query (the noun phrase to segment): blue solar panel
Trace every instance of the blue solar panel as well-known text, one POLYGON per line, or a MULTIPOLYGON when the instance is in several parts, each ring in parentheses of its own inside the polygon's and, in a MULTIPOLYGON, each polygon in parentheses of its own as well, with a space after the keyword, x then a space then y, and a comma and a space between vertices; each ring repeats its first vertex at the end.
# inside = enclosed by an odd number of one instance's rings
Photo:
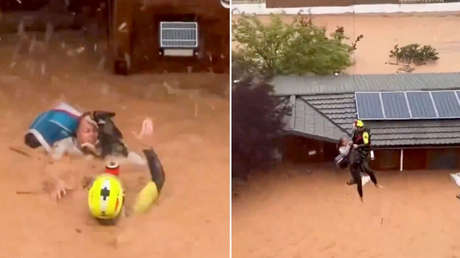
POLYGON ((430 92, 406 92, 410 108, 411 109, 412 119, 434 118, 438 118, 435 110, 433 106, 433 103, 430 96, 430 92))
POLYGON ((358 116, 359 119, 377 120, 385 118, 383 113, 382 106, 380 99, 379 93, 356 93, 356 100, 358 116))
POLYGON ((356 92, 356 104, 359 119, 368 120, 401 120, 424 119, 447 119, 460 118, 460 90, 455 91, 449 90, 444 91, 418 91, 396 92, 356 92))
POLYGON ((411 118, 409 111, 409 110, 404 93, 399 92, 397 93, 389 92, 386 92, 382 93, 382 98, 384 109, 385 118, 388 119, 407 119, 411 118))
POLYGON ((440 91, 436 92, 432 92, 433 99, 437 109, 440 118, 447 118, 460 117, 460 105, 458 101, 454 91, 440 91))

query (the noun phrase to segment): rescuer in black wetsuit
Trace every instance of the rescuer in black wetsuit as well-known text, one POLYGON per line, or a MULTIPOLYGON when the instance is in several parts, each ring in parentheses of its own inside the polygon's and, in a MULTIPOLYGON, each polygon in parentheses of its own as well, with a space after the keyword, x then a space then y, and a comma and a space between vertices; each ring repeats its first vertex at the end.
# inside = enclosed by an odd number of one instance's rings
POLYGON ((368 128, 364 127, 364 123, 360 120, 356 120, 354 124, 354 129, 352 137, 353 148, 350 154, 350 171, 352 175, 352 179, 347 182, 348 185, 357 184, 357 189, 362 201, 363 194, 362 189, 361 172, 368 174, 376 187, 382 188, 377 182, 376 178, 375 173, 369 166, 368 162, 368 158, 370 151, 371 136, 368 128))

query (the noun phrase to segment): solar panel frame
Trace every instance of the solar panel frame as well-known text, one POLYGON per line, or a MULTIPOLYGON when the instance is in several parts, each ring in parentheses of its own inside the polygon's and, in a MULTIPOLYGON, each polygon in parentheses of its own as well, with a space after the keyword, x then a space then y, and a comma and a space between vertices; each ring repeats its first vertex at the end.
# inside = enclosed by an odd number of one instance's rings
POLYGON ((403 92, 406 102, 406 104, 408 108, 410 118, 411 118, 413 117, 412 112, 411 105, 410 107, 409 101, 407 96, 407 92, 403 92))
MULTIPOLYGON (((437 99, 440 101, 437 101, 434 96, 433 98, 433 102, 437 109, 439 118, 444 119, 449 119, 460 118, 460 105, 458 97, 456 91, 452 90, 448 90, 442 91, 443 90, 438 90, 436 91, 430 91, 430 92, 433 97, 433 93, 447 93, 445 94, 452 93, 454 98, 454 99, 449 100, 445 99, 444 101, 440 99, 437 99), (456 111, 458 115, 451 114, 449 115, 442 115, 443 111, 446 111, 442 109, 446 108, 446 104, 450 104, 447 102, 449 102, 454 105, 447 108, 454 108, 458 109, 453 111, 455 112, 456 111), (435 104, 439 104, 441 106, 439 106, 435 104)), ((452 111, 450 110, 446 110, 448 111, 452 111)))
POLYGON ((410 106, 411 110, 411 119, 409 120, 423 120, 438 119, 439 117, 436 108, 434 104, 433 99, 431 96, 430 91, 424 91, 418 90, 420 91, 405 91, 407 98, 408 105, 410 106), (411 102, 411 99, 410 94, 412 93, 425 93, 429 98, 429 104, 430 102, 432 109, 433 107, 433 114, 431 117, 430 115, 424 116, 414 116, 417 115, 417 111, 418 109, 413 106, 411 102))
POLYGON ((386 120, 385 115, 383 108, 383 106, 379 92, 355 92, 355 97, 356 111, 358 119, 363 120, 386 120), (372 117, 373 116, 367 117, 363 117, 361 113, 359 112, 361 105, 357 102, 359 102, 358 97, 359 94, 371 94, 378 95, 379 106, 381 110, 380 110, 382 113, 382 117, 376 117, 378 116, 372 117))
POLYGON ((409 105, 405 96, 404 92, 380 92, 382 104, 384 108, 385 119, 401 119, 406 120, 411 118, 411 114, 409 110, 409 105))
POLYGON ((456 90, 455 93, 455 95, 457 99, 458 104, 460 105, 460 95, 459 97, 460 91, 458 90, 456 90))
POLYGON ((356 115, 358 119, 365 120, 432 120, 455 119, 460 119, 460 110, 458 116, 440 116, 439 111, 436 105, 435 98, 433 96, 433 92, 443 92, 447 93, 452 91, 458 103, 459 109, 460 107, 460 89, 456 89, 454 90, 425 90, 393 91, 363 91, 355 92, 356 115), (387 110, 385 107, 382 95, 389 93, 400 93, 404 94, 405 102, 409 113, 409 117, 401 118, 388 117, 387 110), (358 101, 358 94, 378 94, 379 98, 379 102, 382 113, 382 117, 362 117, 360 113, 358 101), (415 116, 417 112, 413 105, 415 100, 415 95, 410 96, 412 93, 422 93, 426 94, 425 100, 425 105, 430 103, 432 109, 423 109, 428 113, 432 113, 433 117, 428 114, 425 116, 415 116), (429 100, 426 98, 429 97, 429 100))

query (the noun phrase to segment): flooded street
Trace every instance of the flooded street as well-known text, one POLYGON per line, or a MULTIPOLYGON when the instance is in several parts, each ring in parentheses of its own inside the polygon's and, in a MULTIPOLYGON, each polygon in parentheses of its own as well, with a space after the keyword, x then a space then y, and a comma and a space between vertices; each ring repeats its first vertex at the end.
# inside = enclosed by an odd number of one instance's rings
POLYGON ((21 39, 17 34, 0 37, 0 140, 3 144, 0 150, 0 201, 3 205, 0 239, 0 249, 5 257, 123 257, 224 257, 228 256, 229 200, 228 186, 229 182, 229 129, 228 74, 190 73, 134 74, 126 77, 113 75, 103 57, 104 43, 86 42, 78 32, 61 31, 53 34, 53 39, 45 44, 46 35, 21 39), (101 226, 89 216, 87 201, 87 190, 83 189, 83 182, 86 177, 96 175, 104 171, 104 164, 100 161, 74 157, 66 157, 62 160, 53 162, 41 151, 28 148, 24 143, 24 134, 37 115, 51 108, 63 100, 81 111, 104 110, 116 112, 115 122, 124 134, 125 142, 131 150, 141 153, 143 148, 152 146, 159 156, 166 172, 166 182, 157 204, 146 214, 135 216, 128 212, 136 195, 150 176, 147 169, 127 165, 121 167, 121 177, 127 192, 127 216, 115 226, 101 226), (49 189, 53 183, 53 178, 59 178, 67 182, 73 189, 66 197, 58 202, 52 199, 49 189), (138 139, 134 136, 141 131, 142 123, 147 117, 153 121, 153 135, 138 139), (27 155, 12 151, 11 147, 25 151, 27 155))
POLYGON ((233 235, 233 257, 242 258, 275 257, 339 257, 344 258, 359 257, 427 257, 458 257, 460 246, 456 240, 460 237, 458 215, 460 211, 459 200, 455 198, 459 191, 449 175, 453 171, 434 170, 400 171, 377 171, 376 175, 383 189, 379 189, 368 183, 363 188, 365 202, 361 203, 355 186, 349 186, 345 183, 350 177, 348 170, 337 170, 328 164, 304 166, 300 165, 280 168, 268 173, 256 174, 246 183, 237 188, 237 197, 233 197, 232 215, 233 235))

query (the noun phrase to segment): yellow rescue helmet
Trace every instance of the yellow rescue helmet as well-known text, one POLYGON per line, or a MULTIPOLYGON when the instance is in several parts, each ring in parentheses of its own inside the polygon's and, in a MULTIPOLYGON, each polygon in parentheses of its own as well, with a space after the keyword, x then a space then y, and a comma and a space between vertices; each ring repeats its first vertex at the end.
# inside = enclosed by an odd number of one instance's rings
POLYGON ((124 198, 124 194, 121 182, 117 177, 111 174, 106 173, 97 177, 94 181, 89 191, 88 198, 88 202, 90 211, 93 216, 99 219, 113 219, 117 217, 120 213, 122 209, 124 198))
POLYGON ((355 120, 355 126, 359 128, 364 126, 364 122, 363 124, 362 120, 355 120))

